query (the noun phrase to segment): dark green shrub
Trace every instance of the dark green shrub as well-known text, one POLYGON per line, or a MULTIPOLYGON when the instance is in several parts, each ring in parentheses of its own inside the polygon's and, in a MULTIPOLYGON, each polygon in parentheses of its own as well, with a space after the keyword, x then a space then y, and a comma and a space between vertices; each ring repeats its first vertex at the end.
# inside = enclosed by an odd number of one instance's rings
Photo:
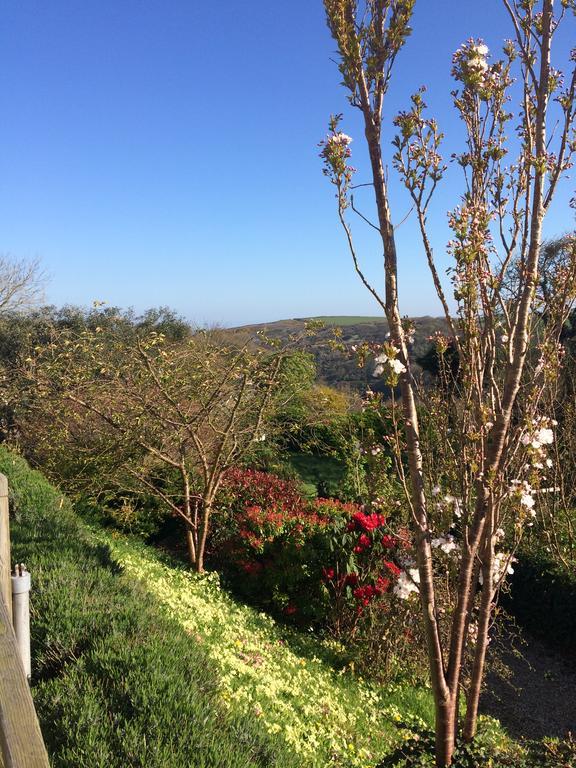
POLYGON ((23 460, 0 448, 0 471, 9 477, 13 515, 11 524, 14 561, 24 561, 32 571, 33 693, 41 725, 53 765, 57 768, 191 768, 243 768, 300 765, 280 740, 266 734, 256 720, 233 716, 219 704, 218 684, 205 653, 183 629, 158 609, 146 592, 121 574, 104 547, 92 544, 87 529, 79 522, 66 499, 37 472, 31 471, 23 460))
POLYGON ((555 562, 547 553, 538 551, 531 553, 521 553, 515 566, 510 595, 505 598, 505 605, 523 626, 533 634, 552 646, 571 654, 576 653, 576 573, 567 569, 560 563, 555 562))

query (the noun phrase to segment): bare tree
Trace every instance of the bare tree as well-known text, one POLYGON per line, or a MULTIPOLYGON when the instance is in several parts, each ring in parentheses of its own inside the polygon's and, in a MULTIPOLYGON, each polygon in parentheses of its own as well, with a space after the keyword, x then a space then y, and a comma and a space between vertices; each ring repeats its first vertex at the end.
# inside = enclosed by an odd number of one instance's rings
POLYGON ((0 314, 10 311, 27 309, 40 301, 42 297, 42 289, 44 277, 40 270, 38 260, 27 261, 23 260, 16 260, 0 255, 0 314))
MULTIPOLYGON (((573 0, 563 1, 557 18, 553 16, 553 0, 503 0, 512 22, 514 40, 505 44, 502 59, 489 63, 489 50, 482 41, 469 40, 454 55, 452 73, 456 82, 453 101, 466 129, 466 148, 454 157, 464 172, 464 194, 450 215, 453 295, 458 309, 453 315, 437 269, 428 227, 429 203, 445 170, 440 151, 442 137, 435 120, 426 118, 422 90, 413 96, 411 107, 394 119, 399 131, 392 160, 411 199, 423 249, 459 361, 460 378, 452 390, 452 425, 443 448, 449 467, 443 478, 434 477, 424 461, 417 389, 407 349, 407 331, 401 320, 398 296, 398 258, 381 141, 383 106, 397 56, 406 41, 415 0, 324 0, 328 23, 339 50, 339 68, 352 105, 362 112, 378 221, 369 223, 379 234, 383 250, 385 287, 383 295, 364 277, 347 217, 348 208, 360 214, 354 201, 353 169, 349 164, 351 138, 339 130, 339 118, 333 118, 322 151, 326 173, 336 187, 339 215, 358 275, 387 315, 392 340, 377 359, 378 371, 400 385, 403 429, 397 443, 410 469, 405 484, 415 539, 418 583, 436 713, 436 765, 450 765, 459 728, 459 700, 464 690, 467 706, 462 730, 465 740, 474 738, 490 626, 496 599, 524 525, 528 525, 547 462, 546 447, 553 439, 552 425, 539 411, 545 378, 556 375, 560 362, 558 325, 552 324, 540 339, 535 332, 539 311, 536 298, 543 219, 576 147, 574 132, 576 73, 573 63, 566 79, 550 65, 551 43, 561 21, 576 10, 573 0), (440 548, 453 550, 458 559, 456 599, 450 611, 439 612, 435 565, 440 548), (459 486, 446 497, 455 505, 450 534, 441 531, 436 494, 447 481, 459 486), (507 140, 514 67, 520 75, 517 141, 507 140), (526 365, 530 345, 537 345, 539 364, 532 370, 526 365), (551 97, 555 102, 556 131, 547 133, 551 97), (465 676, 467 656, 471 659, 469 676, 465 676)), ((575 291, 567 270, 552 300, 561 302, 556 314, 564 316, 575 291)))

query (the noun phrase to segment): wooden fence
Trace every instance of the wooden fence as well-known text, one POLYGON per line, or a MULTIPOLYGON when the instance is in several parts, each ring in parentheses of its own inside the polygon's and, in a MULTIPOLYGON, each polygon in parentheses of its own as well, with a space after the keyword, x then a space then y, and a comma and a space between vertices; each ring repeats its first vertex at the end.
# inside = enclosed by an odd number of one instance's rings
POLYGON ((12 625, 12 601, 8 485, 7 478, 0 473, 0 768, 49 768, 49 763, 28 683, 22 663, 12 625))

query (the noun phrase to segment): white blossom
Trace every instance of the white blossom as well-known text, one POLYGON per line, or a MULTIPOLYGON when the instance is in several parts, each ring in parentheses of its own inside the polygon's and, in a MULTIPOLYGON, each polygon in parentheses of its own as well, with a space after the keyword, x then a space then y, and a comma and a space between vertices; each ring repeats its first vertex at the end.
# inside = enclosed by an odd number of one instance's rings
POLYGON ((431 540, 431 547, 437 549, 441 549, 445 554, 449 554, 454 551, 459 549, 459 545, 451 534, 447 534, 446 536, 440 536, 436 538, 431 540))
POLYGON ((554 443, 554 437, 553 430, 549 428, 544 427, 539 430, 536 436, 536 438, 540 444, 544 445, 548 445, 554 443))
POLYGON ((531 510, 534 506, 535 502, 533 496, 529 493, 523 493, 520 500, 520 503, 524 506, 531 510))
POLYGON ((330 143, 339 145, 343 145, 347 146, 354 140, 349 136, 342 132, 340 132, 330 136, 327 140, 327 143, 330 143))
POLYGON ((419 590, 417 585, 420 581, 418 569, 414 568, 409 568, 407 572, 403 570, 399 575, 393 590, 396 596, 404 600, 409 598, 411 593, 420 591, 419 590))
MULTIPOLYGON (((391 356, 385 352, 384 352, 375 357, 376 366, 373 373, 373 376, 378 376, 383 374, 386 367, 397 375, 406 372, 406 368, 402 362, 396 357, 391 356)), ((398 353, 399 353, 399 350, 394 350, 398 353)))

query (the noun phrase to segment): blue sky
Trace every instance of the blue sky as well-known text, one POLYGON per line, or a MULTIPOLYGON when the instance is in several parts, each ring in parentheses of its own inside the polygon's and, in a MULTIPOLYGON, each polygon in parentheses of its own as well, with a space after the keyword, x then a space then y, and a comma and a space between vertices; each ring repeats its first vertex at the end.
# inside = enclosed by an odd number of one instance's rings
MULTIPOLYGON (((345 112, 343 129, 357 138, 353 146, 359 182, 368 178, 358 116, 347 106, 320 0, 292 0, 288 2, 212 0, 3 0, 0 17, 0 252, 19 258, 39 258, 50 277, 45 296, 52 303, 90 304, 95 299, 125 307, 171 306, 193 322, 229 325, 319 314, 377 314, 377 307, 355 278, 337 220, 332 189, 322 174, 317 144, 325 132, 329 113, 345 112)), ((459 148, 462 127, 451 109, 449 72, 452 52, 469 36, 483 37, 491 48, 512 33, 499 0, 417 0, 412 35, 399 60, 386 112, 390 118, 408 103, 409 93, 426 83, 429 103, 448 137, 446 154, 459 148)), ((413 220, 398 228, 402 311, 411 315, 438 314, 413 220)), ((431 213, 434 244, 440 254, 449 236, 445 211, 456 204, 459 187, 456 169, 451 170, 431 213)), ((354 225, 366 270, 378 286, 382 283, 380 248, 360 221, 354 225)), ((549 235, 566 231, 572 223, 564 205, 573 191, 573 182, 561 197, 548 222, 549 235)), ((393 217, 401 221, 410 206, 390 170, 393 217)))

